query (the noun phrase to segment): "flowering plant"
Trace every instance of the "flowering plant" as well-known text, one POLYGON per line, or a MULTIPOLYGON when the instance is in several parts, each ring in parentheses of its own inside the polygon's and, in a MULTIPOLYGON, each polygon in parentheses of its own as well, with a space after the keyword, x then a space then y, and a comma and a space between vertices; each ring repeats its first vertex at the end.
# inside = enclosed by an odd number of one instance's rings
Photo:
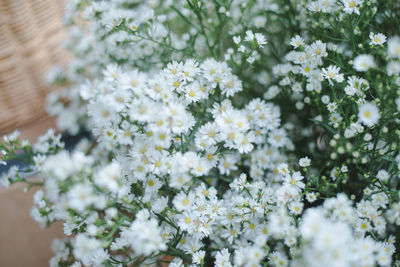
POLYGON ((400 266, 396 242, 400 235, 400 193, 399 188, 400 146, 400 70, 399 3, 393 0, 227 0, 207 1, 193 0, 143 1, 129 0, 107 1, 87 1, 73 0, 67 5, 66 22, 72 28, 65 44, 76 56, 68 70, 54 69, 48 76, 49 81, 61 84, 69 88, 50 94, 46 106, 49 113, 58 117, 58 127, 73 134, 84 128, 92 133, 92 139, 83 139, 71 153, 65 150, 59 136, 51 130, 34 145, 18 139, 17 133, 7 136, 1 145, 3 161, 20 157, 17 152, 23 150, 27 168, 13 168, 0 180, 3 187, 15 182, 25 182, 32 186, 43 183, 44 189, 35 194, 32 215, 43 227, 57 220, 64 220, 64 231, 68 238, 54 242, 55 255, 50 262, 50 266, 151 266, 166 262, 174 266, 400 266), (25 178, 23 172, 40 171, 42 182, 33 182, 25 178))

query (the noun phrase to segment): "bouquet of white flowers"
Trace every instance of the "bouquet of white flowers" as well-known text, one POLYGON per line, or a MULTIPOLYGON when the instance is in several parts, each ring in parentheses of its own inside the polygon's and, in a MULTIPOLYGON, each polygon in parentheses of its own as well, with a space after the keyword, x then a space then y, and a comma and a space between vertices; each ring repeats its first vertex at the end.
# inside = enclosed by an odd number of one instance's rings
POLYGON ((17 133, 7 136, 0 145, 3 161, 18 158, 27 162, 27 167, 14 167, 2 177, 0 184, 4 186, 17 182, 27 182, 29 187, 42 184, 45 188, 35 194, 32 215, 43 226, 62 220, 67 239, 54 241, 55 256, 50 260, 50 266, 155 266, 167 263, 171 266, 305 266, 309 267, 400 266, 400 258, 395 240, 400 238, 400 112, 400 3, 392 0, 148 0, 88 1, 74 0, 68 4, 65 19, 70 28, 70 34, 64 45, 76 55, 68 70, 54 69, 48 75, 49 82, 61 84, 67 89, 50 94, 46 106, 49 114, 56 115, 59 129, 75 134, 84 129, 92 136, 82 140, 71 153, 65 149, 60 136, 50 131, 35 144, 19 140, 17 133), (31 182, 22 173, 38 170, 43 182, 31 182))

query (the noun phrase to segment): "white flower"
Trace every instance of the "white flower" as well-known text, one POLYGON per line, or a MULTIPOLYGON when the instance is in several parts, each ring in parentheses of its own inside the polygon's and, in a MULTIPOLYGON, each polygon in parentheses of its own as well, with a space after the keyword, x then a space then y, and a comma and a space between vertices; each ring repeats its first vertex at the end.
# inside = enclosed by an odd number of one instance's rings
POLYGON ((246 180, 246 174, 242 173, 239 178, 235 178, 231 184, 230 183, 230 188, 231 188, 236 191, 240 191, 244 189, 246 185, 247 181, 246 180))
POLYGON ((93 188, 91 186, 82 184, 75 184, 70 190, 67 195, 68 195, 68 204, 71 208, 76 210, 80 212, 84 211, 86 207, 95 203, 96 199, 93 192, 93 188))
POLYGON ((295 202, 291 202, 289 205, 289 209, 292 214, 298 215, 302 213, 304 204, 302 203, 304 202, 296 201, 295 202))
POLYGON ((358 15, 360 15, 359 8, 359 4, 360 6, 363 2, 363 0, 344 0, 343 3, 344 7, 343 11, 348 14, 350 14, 354 13, 358 15))
POLYGON ((374 58, 370 55, 366 54, 363 54, 358 56, 354 59, 354 63, 353 66, 355 70, 361 72, 365 72, 369 70, 371 68, 375 66, 374 58))
POLYGON ((188 210, 193 204, 194 200, 194 195, 193 193, 189 193, 187 196, 182 190, 178 195, 176 195, 173 201, 173 203, 175 207, 178 211, 188 210))
POLYGON ((329 103, 330 99, 331 98, 327 95, 323 95, 321 98, 322 103, 327 104, 329 103))
POLYGON ((342 121, 343 118, 342 117, 339 113, 332 113, 330 117, 330 119, 331 123, 335 124, 336 123, 340 123, 338 122, 342 121))
POLYGON ((369 36, 370 40, 370 45, 381 45, 385 43, 387 38, 384 34, 380 33, 374 34, 376 33, 370 32, 369 36))
POLYGON ((0 188, 5 187, 3 188, 7 188, 9 187, 11 183, 10 183, 8 175, 5 173, 3 173, 0 178, 0 188))
POLYGON ((383 169, 379 170, 376 176, 379 180, 386 182, 390 177, 387 171, 383 169))
POLYGON ((126 244, 131 246, 134 251, 139 255, 148 255, 153 252, 161 250, 166 249, 166 246, 162 237, 161 229, 159 228, 157 219, 151 218, 146 218, 146 216, 141 217, 139 216, 131 225, 127 230, 122 232, 119 239, 123 239, 126 244))
POLYGON ((228 250, 228 249, 225 248, 220 251, 218 251, 215 257, 215 267, 232 267, 232 265, 230 261, 230 254, 228 250))
POLYGON ((291 39, 290 45, 296 48, 300 46, 304 45, 304 40, 301 36, 297 35, 291 39))
POLYGON ((387 64, 386 71, 387 69, 387 74, 390 76, 395 75, 399 75, 400 73, 400 62, 396 61, 391 61, 387 64))
POLYGON ((299 162, 299 166, 303 167, 307 167, 310 166, 311 160, 307 157, 302 157, 304 158, 300 158, 299 162))
POLYGON ((287 141, 288 141, 287 135, 284 129, 280 128, 280 129, 273 130, 269 135, 268 140, 272 146, 277 147, 281 147, 285 145, 287 145, 287 141))
POLYGON ((247 62, 251 64, 254 63, 255 59, 255 57, 254 56, 250 56, 247 58, 247 62))
POLYGON ((109 64, 103 72, 103 74, 106 80, 108 81, 112 81, 117 80, 119 79, 121 74, 122 74, 122 70, 121 69, 118 65, 114 64, 109 64))
POLYGON ((302 181, 304 178, 301 174, 300 172, 295 172, 291 175, 286 175, 284 179, 285 183, 293 187, 298 190, 304 189, 305 185, 302 181))
POLYGON ((86 265, 92 265, 92 262, 94 254, 100 249, 101 249, 101 241, 96 239, 87 237, 85 234, 80 233, 76 235, 74 239, 73 246, 74 247, 73 252, 75 257, 80 260, 86 265))
POLYGON ((340 67, 331 65, 327 68, 323 68, 322 71, 322 76, 326 79, 328 80, 329 84, 331 84, 332 86, 333 82, 332 81, 334 80, 338 82, 342 82, 344 79, 344 75, 339 73, 340 69, 340 67))
POLYGON ((198 251, 194 253, 193 252, 192 258, 192 262, 197 264, 201 264, 203 262, 205 255, 205 251, 203 250, 199 250, 201 251, 198 251))
POLYGON ((258 28, 261 28, 265 26, 266 21, 266 17, 264 16, 256 16, 255 18, 254 16, 253 22, 254 26, 258 28))
POLYGON ((346 165, 342 165, 341 170, 341 172, 345 173, 348 172, 348 167, 346 165))
POLYGON ((223 93, 228 97, 235 95, 237 92, 242 91, 242 83, 238 78, 238 77, 234 75, 230 75, 223 79, 221 88, 223 93))
POLYGON ((97 184, 101 187, 102 187, 106 188, 112 192, 117 192, 120 186, 119 185, 121 178, 121 167, 118 162, 114 161, 114 162, 108 165, 103 168, 96 174, 94 179, 96 184, 97 184))
POLYGON ((253 41, 255 37, 254 33, 250 30, 248 30, 247 29, 246 34, 244 41, 249 42, 253 41))
POLYGON ((327 104, 327 108, 329 112, 333 112, 336 111, 337 107, 337 104, 335 102, 331 102, 327 104))
POLYGON ((255 33, 255 36, 256 42, 259 47, 259 48, 263 48, 266 43, 267 45, 267 42, 264 35, 260 33, 255 33))
POLYGON ((327 47, 326 43, 324 43, 320 40, 318 40, 313 43, 312 43, 310 48, 311 48, 313 54, 317 56, 318 57, 325 57, 329 54, 326 51, 326 47, 327 47))
POLYGON ((373 126, 373 125, 377 124, 380 118, 380 113, 378 108, 375 104, 368 102, 366 102, 359 107, 359 111, 358 116, 359 120, 365 125, 369 127, 373 126))
POLYGON ((393 37, 388 40, 388 57, 391 58, 395 58, 400 59, 400 37, 396 36, 397 37, 393 37))
POLYGON ((169 263, 169 267, 181 267, 185 266, 183 264, 183 260, 180 258, 176 257, 169 263))
POLYGON ((311 11, 312 12, 321 12, 322 10, 322 5, 318 2, 320 1, 310 1, 309 3, 308 1, 307 9, 311 11))
POLYGON ((397 110, 400 111, 400 97, 399 97, 397 98, 396 98, 395 102, 397 106, 397 110))
POLYGON ((317 200, 316 194, 313 192, 308 193, 306 194, 306 198, 308 202, 312 203, 317 200))
POLYGON ((17 140, 20 135, 20 131, 19 130, 15 130, 15 131, 8 135, 5 135, 3 138, 3 139, 6 143, 11 142, 13 142, 17 140))

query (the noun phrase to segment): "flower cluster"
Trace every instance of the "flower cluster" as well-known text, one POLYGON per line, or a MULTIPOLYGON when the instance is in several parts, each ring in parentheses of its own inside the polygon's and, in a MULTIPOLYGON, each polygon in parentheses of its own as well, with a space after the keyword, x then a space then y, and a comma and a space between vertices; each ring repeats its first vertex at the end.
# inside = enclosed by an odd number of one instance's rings
POLYGON ((57 116, 59 128, 75 134, 84 129, 92 134, 70 151, 65 150, 59 136, 51 130, 34 145, 26 141, 19 141, 17 132, 5 137, 0 145, 2 165, 13 159, 26 160, 28 167, 12 167, 0 180, 1 187, 17 182, 44 186, 35 195, 31 215, 43 226, 62 220, 66 239, 54 241, 50 266, 153 266, 166 262, 171 266, 300 266, 398 266, 400 261, 396 239, 400 239, 400 129, 400 59, 399 4, 390 0, 307 0, 201 1, 197 0, 143 1, 74 1, 67 5, 66 20, 71 30, 65 46, 77 56, 67 70, 56 68, 49 72, 48 80, 66 87, 49 95, 46 107, 51 114, 57 116), (33 182, 22 174, 39 171, 43 181, 33 182))

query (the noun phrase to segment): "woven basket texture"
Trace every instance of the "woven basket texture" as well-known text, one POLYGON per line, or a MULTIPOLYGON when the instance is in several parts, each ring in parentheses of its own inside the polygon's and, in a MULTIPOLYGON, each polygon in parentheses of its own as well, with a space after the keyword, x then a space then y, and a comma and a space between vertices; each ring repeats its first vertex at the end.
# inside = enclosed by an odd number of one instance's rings
POLYGON ((53 88, 45 83, 44 76, 47 70, 54 64, 65 66, 70 55, 61 47, 61 43, 65 37, 65 31, 62 21, 66 0, 0 0, 0 133, 4 134, 10 132, 14 129, 33 122, 45 115, 44 105, 46 96, 53 88))

